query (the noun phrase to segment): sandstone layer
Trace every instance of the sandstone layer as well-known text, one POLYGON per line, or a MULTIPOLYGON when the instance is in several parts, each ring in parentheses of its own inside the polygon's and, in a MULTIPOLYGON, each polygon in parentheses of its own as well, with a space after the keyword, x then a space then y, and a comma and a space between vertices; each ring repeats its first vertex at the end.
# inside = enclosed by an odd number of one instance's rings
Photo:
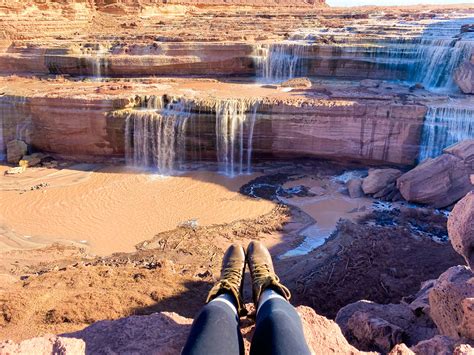
POLYGON ((426 108, 416 95, 403 103, 387 88, 385 96, 380 96, 381 88, 374 89, 356 88, 349 90, 336 84, 327 87, 334 93, 322 94, 313 88, 299 89, 295 93, 254 84, 227 84, 210 80, 168 79, 150 79, 148 84, 138 83, 85 83, 54 81, 19 80, 15 83, 7 79, 8 87, 7 93, 0 98, 0 109, 6 121, 3 133, 5 143, 16 138, 18 126, 24 127, 24 139, 34 149, 83 161, 123 158, 125 154, 125 123, 128 116, 142 108, 143 102, 151 97, 173 97, 184 100, 197 113, 191 116, 191 120, 199 120, 199 126, 188 124, 186 134, 190 142, 187 146, 189 160, 198 159, 191 152, 199 150, 203 159, 215 159, 215 137, 216 105, 229 101, 254 104, 257 114, 254 135, 253 151, 255 157, 294 157, 311 156, 406 165, 414 164, 418 153, 421 131, 426 108), (41 87, 41 93, 36 92, 35 87, 41 87))

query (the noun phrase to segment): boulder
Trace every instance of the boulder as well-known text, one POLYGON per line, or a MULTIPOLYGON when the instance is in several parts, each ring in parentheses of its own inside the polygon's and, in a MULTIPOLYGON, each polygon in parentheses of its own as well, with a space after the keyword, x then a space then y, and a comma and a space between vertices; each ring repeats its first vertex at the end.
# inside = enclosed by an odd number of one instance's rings
POLYGON ((386 188, 389 185, 396 182, 397 178, 401 176, 402 172, 397 169, 387 168, 389 169, 369 169, 368 176, 363 179, 362 186, 363 192, 366 194, 375 194, 386 188))
POLYGON ((405 345, 406 344, 400 343, 402 344, 397 344, 389 353, 388 355, 414 355, 416 354, 405 345))
POLYGON ((474 192, 470 191, 461 201, 459 201, 455 206, 448 219, 448 232, 452 246, 461 256, 463 256, 471 270, 474 270, 474 192))
POLYGON ((359 198, 365 196, 365 195, 362 189, 362 179, 357 178, 353 178, 348 181, 346 185, 348 190, 349 196, 352 198, 359 198))
POLYGON ((351 330, 353 336, 357 341, 358 347, 365 349, 371 349, 386 353, 396 345, 402 343, 407 334, 399 327, 383 319, 372 316, 368 313, 359 311, 353 314, 349 319, 347 325, 351 330))
POLYGON ((310 79, 303 77, 299 78, 295 78, 291 79, 285 81, 280 84, 281 87, 302 88, 310 88, 312 87, 312 83, 310 79))
POLYGON ((454 80, 463 93, 468 94, 474 94, 474 63, 470 62, 466 62, 461 64, 455 72, 454 76, 454 80))
POLYGON ((417 354, 428 354, 445 355, 449 355, 453 354, 453 352, 455 345, 455 340, 447 336, 438 335, 430 339, 423 341, 410 348, 411 350, 417 354))
POLYGON ((471 345, 467 344, 461 344, 457 346, 456 347, 453 352, 453 355, 474 355, 474 349, 471 345))
POLYGON ((0 342, 0 354, 61 354, 85 354, 86 344, 83 340, 63 337, 52 335, 46 335, 44 336, 25 340, 18 343, 11 341, 6 341, 0 342))
POLYGON ((374 350, 386 353, 390 351, 395 345, 403 342, 409 346, 413 345, 422 340, 428 339, 437 334, 436 326, 426 317, 417 317, 406 304, 389 304, 383 305, 364 300, 347 305, 340 309, 336 317, 336 322, 340 326, 343 333, 351 344, 362 350, 374 350))
POLYGON ((32 154, 23 156, 19 163, 20 166, 29 167, 34 167, 39 165, 46 156, 47 155, 45 155, 41 153, 34 153, 32 154))
POLYGON ((438 278, 429 294, 430 312, 431 317, 441 334, 457 339, 464 337, 474 339, 474 275, 468 267, 462 266, 455 266, 450 268, 446 271, 438 278))
POLYGON ((474 172, 474 139, 468 139, 470 140, 465 140, 444 149, 443 152, 446 154, 450 154, 462 159, 471 171, 474 172))
POLYGON ((11 164, 17 164, 21 159, 27 152, 28 148, 27 144, 23 141, 19 140, 13 140, 9 142, 8 142, 6 147, 7 151, 7 162, 11 164))
POLYGON ((465 339, 456 340, 452 338, 447 336, 437 335, 430 339, 422 341, 411 348, 414 354, 425 354, 448 355, 474 355, 474 350, 468 342, 472 343, 472 341, 465 339))
POLYGON ((434 159, 428 159, 410 171, 398 178, 397 182, 397 186, 403 196, 407 201, 430 205, 436 208, 446 207, 456 202, 472 189, 472 185, 470 179, 470 167, 460 158, 452 154, 444 154, 434 159))

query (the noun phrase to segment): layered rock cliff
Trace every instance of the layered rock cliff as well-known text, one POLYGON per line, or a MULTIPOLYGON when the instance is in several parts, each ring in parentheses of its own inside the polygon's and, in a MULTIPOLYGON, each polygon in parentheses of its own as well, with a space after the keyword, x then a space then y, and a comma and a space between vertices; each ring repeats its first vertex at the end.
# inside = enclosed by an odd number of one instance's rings
POLYGON ((132 86, 137 94, 133 96, 128 93, 127 85, 106 85, 98 83, 75 84, 27 81, 20 85, 41 86, 43 93, 38 93, 34 90, 22 97, 14 95, 16 88, 11 88, 11 94, 0 97, 0 109, 9 124, 5 125, 3 134, 5 142, 18 138, 17 127, 23 126, 25 130, 24 140, 34 149, 80 160, 107 159, 111 157, 125 158, 126 134, 134 134, 132 127, 127 133, 126 120, 136 112, 143 117, 161 110, 143 108, 143 102, 155 98, 177 97, 177 104, 182 99, 188 104, 189 120, 183 131, 186 141, 186 159, 191 161, 204 160, 215 160, 218 153, 216 122, 220 120, 217 106, 227 107, 225 111, 234 114, 235 107, 250 100, 253 104, 244 114, 255 121, 255 126, 251 133, 246 129, 234 133, 246 142, 250 139, 254 158, 285 157, 299 157, 308 156, 404 165, 413 165, 417 157, 426 107, 414 97, 410 103, 399 103, 396 96, 387 95, 383 101, 377 100, 362 90, 359 94, 355 90, 348 94, 336 86, 332 87, 337 98, 333 99, 327 94, 320 96, 312 89, 300 90, 295 94, 272 88, 264 88, 253 85, 231 84, 195 80, 163 81, 156 84, 132 86), (207 94, 216 90, 223 93, 222 98, 207 94), (249 94, 232 96, 235 89, 249 94))

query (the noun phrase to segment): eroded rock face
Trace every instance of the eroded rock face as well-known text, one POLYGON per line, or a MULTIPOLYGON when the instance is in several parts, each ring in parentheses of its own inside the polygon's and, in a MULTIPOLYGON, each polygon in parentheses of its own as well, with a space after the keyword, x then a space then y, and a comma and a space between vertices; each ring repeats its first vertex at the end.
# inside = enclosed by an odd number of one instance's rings
POLYGON ((454 249, 465 258, 466 262, 473 271, 474 269, 474 192, 472 191, 456 204, 448 220, 448 231, 451 243, 454 249))
POLYGON ((450 268, 439 277, 429 295, 430 311, 430 315, 438 328, 441 334, 457 339, 464 337, 474 339, 474 275, 470 269, 464 266, 455 266, 450 268))
POLYGON ((343 307, 337 314, 336 321, 346 337, 356 347, 363 350, 374 350, 387 353, 396 345, 403 342, 409 345, 413 345, 424 339, 429 339, 437 333, 433 323, 425 318, 417 318, 408 306, 403 304, 393 304, 383 305, 364 300, 343 307))
POLYGON ((446 207, 456 202, 474 188, 470 180, 470 175, 474 172, 472 163, 473 157, 474 140, 467 140, 445 150, 445 153, 434 159, 429 159, 403 175, 397 181, 397 186, 404 198, 408 201, 430 205, 437 208, 446 207))

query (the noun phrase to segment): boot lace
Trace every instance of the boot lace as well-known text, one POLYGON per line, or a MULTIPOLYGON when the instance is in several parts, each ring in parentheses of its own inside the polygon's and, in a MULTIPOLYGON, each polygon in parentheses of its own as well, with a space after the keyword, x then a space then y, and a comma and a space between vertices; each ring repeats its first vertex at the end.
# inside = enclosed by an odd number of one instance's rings
POLYGON ((227 283, 238 288, 241 280, 242 275, 242 271, 234 267, 228 267, 223 270, 221 279, 227 281, 227 283))
POLYGON ((253 277, 255 281, 260 281, 263 279, 270 278, 268 277, 273 278, 278 281, 278 277, 272 272, 270 270, 269 266, 266 264, 256 264, 254 267, 253 277))

